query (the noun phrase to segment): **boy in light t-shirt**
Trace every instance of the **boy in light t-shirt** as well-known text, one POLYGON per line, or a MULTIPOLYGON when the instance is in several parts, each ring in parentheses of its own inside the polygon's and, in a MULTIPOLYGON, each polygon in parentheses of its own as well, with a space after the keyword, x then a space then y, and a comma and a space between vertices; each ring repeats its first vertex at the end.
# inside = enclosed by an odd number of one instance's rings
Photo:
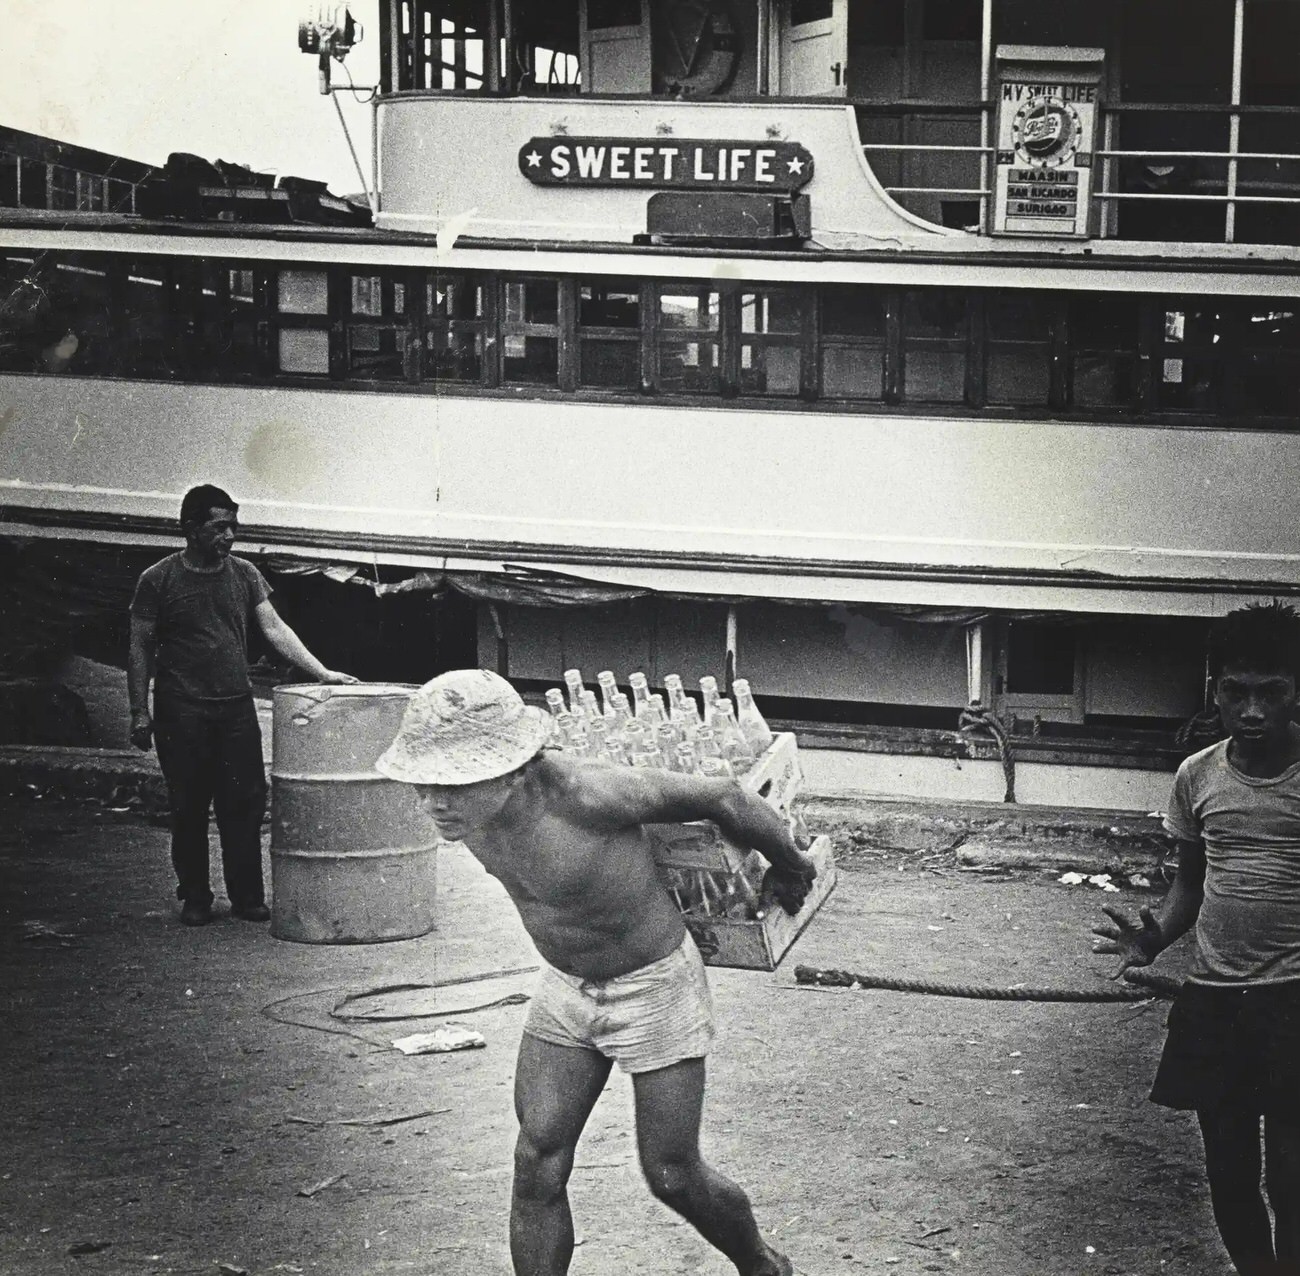
POLYGON ((1095 926, 1096 951, 1121 955, 1119 970, 1146 965, 1194 925, 1195 955, 1191 971, 1169 1014, 1167 1039, 1150 1098, 1159 1105, 1196 1111, 1202 1132, 1212 1204, 1221 1238, 1242 1276, 1300 1276, 1300 729, 1294 721, 1300 666, 1300 618, 1290 606, 1275 602, 1229 612, 1212 652, 1216 703, 1229 738, 1187 758, 1179 767, 1164 827, 1178 841, 1179 871, 1158 917, 1144 906, 1138 926, 1116 908, 1103 908, 1112 921, 1095 926), (1261 1189, 1260 1125, 1263 1118, 1265 1173, 1272 1226, 1261 1189))

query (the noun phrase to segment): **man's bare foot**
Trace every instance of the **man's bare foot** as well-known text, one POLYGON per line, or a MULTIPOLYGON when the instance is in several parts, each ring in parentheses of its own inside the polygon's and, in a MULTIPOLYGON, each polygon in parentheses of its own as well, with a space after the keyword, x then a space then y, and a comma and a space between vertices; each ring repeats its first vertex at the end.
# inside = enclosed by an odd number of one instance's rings
POLYGON ((771 1246, 764 1243, 765 1255, 749 1272, 747 1276, 794 1276, 794 1269, 791 1260, 771 1246))

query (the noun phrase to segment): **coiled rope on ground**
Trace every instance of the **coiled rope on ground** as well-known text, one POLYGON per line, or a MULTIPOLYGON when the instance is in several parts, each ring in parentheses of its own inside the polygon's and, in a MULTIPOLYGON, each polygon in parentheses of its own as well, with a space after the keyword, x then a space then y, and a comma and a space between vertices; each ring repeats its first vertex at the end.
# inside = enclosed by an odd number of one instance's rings
POLYGON ((1065 988, 1000 987, 903 978, 799 965, 795 971, 796 984, 873 989, 987 1000, 1057 1002, 1133 1002, 1149 1000, 1157 996, 1173 996, 1181 985, 1181 981, 1149 972, 1132 969, 1125 976, 1129 986, 1091 989, 1065 988))

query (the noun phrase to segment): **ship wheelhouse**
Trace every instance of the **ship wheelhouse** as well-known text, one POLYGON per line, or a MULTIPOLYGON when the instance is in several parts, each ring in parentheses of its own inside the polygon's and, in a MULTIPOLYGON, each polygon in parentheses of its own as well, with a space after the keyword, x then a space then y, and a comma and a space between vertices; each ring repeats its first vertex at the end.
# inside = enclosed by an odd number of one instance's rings
MULTIPOLYGON (((1205 621, 1246 599, 1300 594, 1300 549, 1286 500, 1300 469, 1300 75, 1293 64, 1300 10, 1279 0, 1209 0, 1195 29, 1172 0, 1099 4, 1065 16, 1019 0, 494 0, 380 0, 372 225, 268 224, 233 214, 211 224, 171 212, 11 213, 0 258, 9 305, 0 353, 6 533, 160 546, 183 488, 209 478, 239 494, 254 541, 269 555, 328 568, 332 582, 285 586, 325 629, 339 580, 380 610, 421 598, 436 663, 479 660, 538 695, 566 668, 745 674, 768 715, 801 731, 812 787, 997 800, 1003 776, 990 739, 957 732, 959 712, 975 700, 1010 730, 1021 800, 1152 808, 1205 705, 1205 621)), ((419 637, 406 634, 400 676, 418 678, 419 637)))

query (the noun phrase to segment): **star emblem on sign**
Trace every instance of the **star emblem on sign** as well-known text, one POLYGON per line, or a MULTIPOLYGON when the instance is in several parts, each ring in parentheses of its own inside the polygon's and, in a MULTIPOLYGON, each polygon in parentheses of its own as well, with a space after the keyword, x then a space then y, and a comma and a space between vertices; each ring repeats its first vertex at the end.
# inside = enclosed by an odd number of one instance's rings
POLYGON ((804 162, 799 157, 794 157, 787 162, 788 169, 792 174, 801 175, 804 167, 804 162))
POLYGON ((530 167, 537 167, 541 161, 541 155, 535 150, 533 150, 524 156, 530 167))

